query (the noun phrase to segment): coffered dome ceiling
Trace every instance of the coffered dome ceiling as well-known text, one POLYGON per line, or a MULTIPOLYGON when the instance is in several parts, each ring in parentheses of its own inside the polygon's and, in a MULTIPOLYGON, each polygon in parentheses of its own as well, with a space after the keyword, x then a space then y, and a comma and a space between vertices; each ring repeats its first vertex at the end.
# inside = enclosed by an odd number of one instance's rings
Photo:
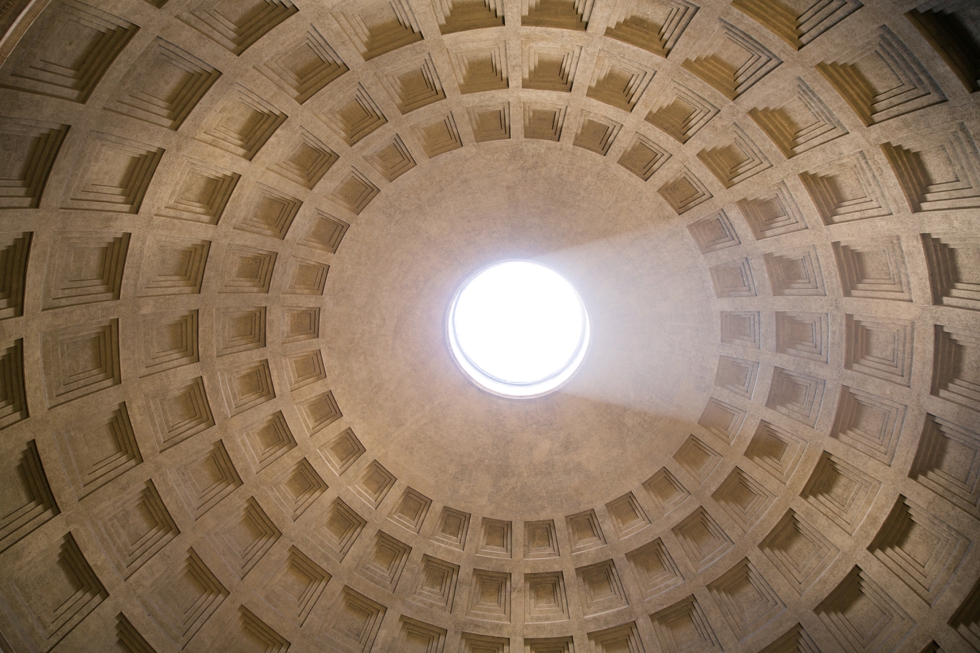
POLYGON ((466 653, 980 651, 980 129, 980 7, 970 0, 59 0, 0 3, 0 149, 0 648, 16 651, 300 651, 466 653), (468 381, 452 360, 445 338, 446 310, 460 282, 493 261, 518 258, 543 262, 574 283, 590 312, 593 342, 580 372, 556 394, 525 401, 495 397, 468 381))

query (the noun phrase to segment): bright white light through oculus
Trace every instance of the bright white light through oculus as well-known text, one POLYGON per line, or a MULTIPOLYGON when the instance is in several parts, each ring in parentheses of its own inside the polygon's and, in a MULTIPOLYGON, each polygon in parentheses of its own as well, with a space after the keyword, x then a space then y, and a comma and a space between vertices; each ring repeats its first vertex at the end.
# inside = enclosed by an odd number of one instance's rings
POLYGON ((456 294, 449 314, 448 333, 451 348, 461 368, 482 387, 497 394, 514 397, 539 396, 558 388, 572 376, 584 358, 590 334, 588 315, 578 294, 568 281, 549 268, 529 261, 506 261, 486 268, 467 281, 456 294))

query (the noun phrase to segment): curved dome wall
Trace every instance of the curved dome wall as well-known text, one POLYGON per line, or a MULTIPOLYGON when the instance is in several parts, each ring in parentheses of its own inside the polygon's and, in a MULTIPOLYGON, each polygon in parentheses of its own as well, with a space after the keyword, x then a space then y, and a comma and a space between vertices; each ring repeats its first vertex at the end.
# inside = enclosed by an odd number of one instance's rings
POLYGON ((0 252, 0 646, 16 651, 341 651, 345 652, 944 651, 980 651, 980 181, 979 14, 970 0, 709 1, 705 0, 58 0, 0 5, 0 25, 13 25, 0 50, 0 252), (542 261, 571 280, 590 309, 594 342, 579 374, 558 393, 526 402, 497 398, 468 383, 452 361, 444 336, 447 305, 461 281, 490 262, 510 257, 542 261))

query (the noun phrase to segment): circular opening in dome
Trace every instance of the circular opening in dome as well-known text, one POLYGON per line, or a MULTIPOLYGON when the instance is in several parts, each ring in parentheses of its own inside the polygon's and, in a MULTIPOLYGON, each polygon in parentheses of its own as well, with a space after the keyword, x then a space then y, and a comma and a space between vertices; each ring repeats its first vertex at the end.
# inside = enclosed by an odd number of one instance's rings
POLYGON ((558 389, 572 377, 584 359, 590 339, 590 326, 587 311, 575 288, 563 277, 549 268, 534 262, 517 260, 496 263, 472 275, 455 294, 449 311, 447 328, 450 347, 457 363, 466 374, 483 389, 504 397, 527 398, 540 396, 558 389))

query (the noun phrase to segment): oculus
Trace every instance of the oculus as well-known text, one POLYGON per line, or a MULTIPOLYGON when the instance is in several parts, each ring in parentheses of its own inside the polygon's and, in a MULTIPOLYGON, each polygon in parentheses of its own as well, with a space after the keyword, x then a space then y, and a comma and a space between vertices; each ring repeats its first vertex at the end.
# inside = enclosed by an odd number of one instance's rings
POLYGON ((586 308, 575 288, 554 270, 532 261, 510 260, 492 264, 465 280, 453 298, 447 318, 447 339, 455 361, 465 374, 481 388, 499 396, 518 398, 538 397, 555 391, 571 379, 585 358, 590 340, 590 324, 586 308))

